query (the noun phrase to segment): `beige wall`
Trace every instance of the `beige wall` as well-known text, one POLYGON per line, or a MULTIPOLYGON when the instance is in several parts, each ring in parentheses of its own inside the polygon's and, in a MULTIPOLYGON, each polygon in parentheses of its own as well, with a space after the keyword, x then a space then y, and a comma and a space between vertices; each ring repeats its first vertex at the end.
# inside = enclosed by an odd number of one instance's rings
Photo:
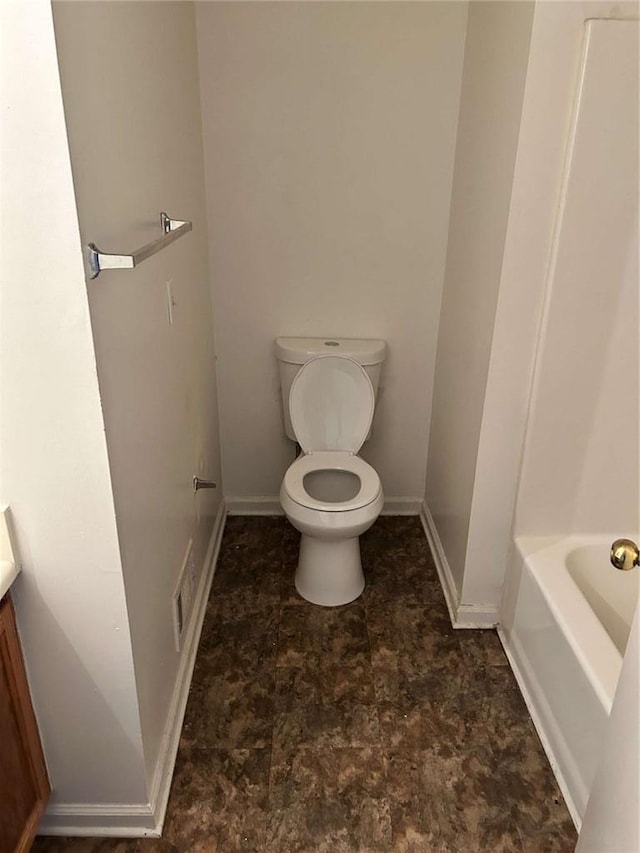
POLYGON ((533 9, 533 3, 475 2, 470 5, 465 52, 446 269, 438 341, 433 406, 426 481, 426 502, 430 508, 458 593, 462 586, 480 429, 509 208, 524 87, 533 9))
POLYGON ((48 815, 62 807, 146 803, 147 789, 131 642, 95 362, 49 1, 0 3, 2 102, 1 216, 0 435, 0 503, 10 503, 23 569, 12 589, 31 690, 53 789, 48 815))
POLYGON ((328 335, 384 338, 389 344, 374 434, 362 453, 379 471, 387 498, 411 497, 416 510, 423 496, 437 330, 443 276, 467 8, 465 3, 207 3, 198 5, 197 20, 209 217, 209 243, 216 313, 225 494, 230 498, 277 497, 282 477, 293 456, 293 445, 284 437, 273 339, 279 335, 328 335))
POLYGON ((201 568, 221 491, 193 494, 192 477, 197 473, 219 481, 215 370, 207 253, 207 238, 194 8, 189 2, 55 3, 54 19, 82 242, 94 241, 105 251, 129 251, 159 236, 158 212, 193 221, 193 231, 133 270, 105 272, 87 284, 132 639, 148 779, 153 780, 180 661, 174 647, 172 598, 189 538, 194 537, 197 567, 201 568), (168 324, 167 283, 173 281, 173 325, 168 324))

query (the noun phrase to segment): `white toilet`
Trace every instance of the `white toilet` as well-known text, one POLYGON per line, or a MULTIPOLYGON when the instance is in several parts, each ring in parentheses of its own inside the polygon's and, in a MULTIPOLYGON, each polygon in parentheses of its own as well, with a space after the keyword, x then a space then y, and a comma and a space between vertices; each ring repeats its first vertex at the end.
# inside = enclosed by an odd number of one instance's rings
POLYGON ((365 583, 360 557, 359 536, 372 525, 380 513, 384 501, 381 483, 377 472, 357 454, 370 432, 381 366, 385 355, 385 342, 378 340, 278 338, 276 344, 283 398, 285 432, 300 444, 302 453, 287 470, 280 491, 280 502, 289 521, 302 534, 295 584, 300 595, 310 602, 325 606, 337 606, 353 601, 362 593, 365 583))

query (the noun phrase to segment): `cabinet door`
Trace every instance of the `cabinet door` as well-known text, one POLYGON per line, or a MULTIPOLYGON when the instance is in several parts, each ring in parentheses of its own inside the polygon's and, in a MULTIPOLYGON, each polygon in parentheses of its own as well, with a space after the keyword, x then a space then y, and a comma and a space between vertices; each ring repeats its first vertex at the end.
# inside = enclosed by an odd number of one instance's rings
POLYGON ((14 611, 11 599, 5 598, 0 605, 0 853, 16 853, 29 850, 48 799, 50 790, 35 718, 32 707, 16 628, 14 611))

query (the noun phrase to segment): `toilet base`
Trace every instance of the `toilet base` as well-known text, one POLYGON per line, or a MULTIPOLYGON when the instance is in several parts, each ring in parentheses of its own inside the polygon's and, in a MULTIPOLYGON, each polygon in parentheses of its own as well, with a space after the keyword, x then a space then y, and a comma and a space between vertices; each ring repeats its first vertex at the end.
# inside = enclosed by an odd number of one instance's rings
POLYGON ((320 539, 302 534, 301 538, 298 565, 295 576, 295 585, 299 594, 309 602, 323 606, 337 606, 346 604, 358 598, 364 589, 365 581, 361 563, 359 537, 355 537, 337 540, 320 539))

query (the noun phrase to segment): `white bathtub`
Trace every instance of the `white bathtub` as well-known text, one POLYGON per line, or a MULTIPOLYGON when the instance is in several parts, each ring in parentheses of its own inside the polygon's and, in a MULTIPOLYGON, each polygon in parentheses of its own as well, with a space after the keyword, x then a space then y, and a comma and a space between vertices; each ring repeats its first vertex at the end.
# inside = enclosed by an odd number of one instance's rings
POLYGON ((551 538, 521 538, 516 540, 516 562, 507 581, 500 633, 508 655, 577 827, 581 825, 621 667, 623 654, 638 596, 638 571, 618 572, 609 563, 610 544, 618 535, 605 536, 551 538))

